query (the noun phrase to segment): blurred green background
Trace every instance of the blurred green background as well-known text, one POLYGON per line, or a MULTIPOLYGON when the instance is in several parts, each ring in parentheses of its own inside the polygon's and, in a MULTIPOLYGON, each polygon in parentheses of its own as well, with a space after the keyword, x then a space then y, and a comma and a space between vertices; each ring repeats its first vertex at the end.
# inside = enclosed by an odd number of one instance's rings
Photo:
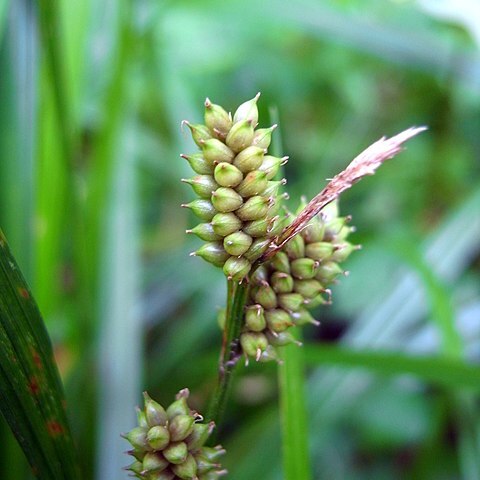
MULTIPOLYGON (((127 443, 118 436, 134 425, 134 409, 144 388, 165 405, 181 387, 190 387, 193 405, 204 411, 215 382, 220 333, 216 325, 216 310, 225 304, 225 282, 221 271, 187 254, 201 244, 183 233, 196 221, 180 204, 194 198, 191 190, 178 180, 192 174, 180 154, 196 150, 187 132, 180 128, 181 119, 201 123, 205 96, 231 110, 260 91, 260 125, 269 127, 278 114, 283 153, 291 156, 285 172, 291 207, 295 208, 301 195, 311 198, 358 153, 382 135, 392 135, 412 125, 429 125, 429 130, 408 143, 407 151, 342 196, 341 213, 351 214, 358 230, 353 239, 364 247, 347 261, 351 275, 334 288, 334 305, 316 312, 322 327, 307 329, 306 355, 309 433, 315 479, 480 479, 480 416, 478 388, 465 388, 460 377, 448 374, 449 365, 463 363, 480 366, 480 4, 474 0, 332 0, 256 1, 67 0, 0 0, 0 224, 33 290, 51 335, 66 389, 70 417, 86 479, 109 480, 128 477, 119 468, 127 463, 127 443), (332 357, 313 354, 331 346, 341 346, 332 357), (358 351, 369 368, 359 368, 351 355, 358 351), (411 375, 396 375, 411 356, 411 375), (422 367, 420 357, 434 358, 422 367), (375 356, 377 350, 391 355, 375 356)), ((275 365, 243 367, 236 380, 220 441, 229 449, 225 462, 232 479, 281 479, 282 471, 275 365)), ((0 477, 4 480, 30 479, 25 461, 3 420, 0 425, 0 477)))

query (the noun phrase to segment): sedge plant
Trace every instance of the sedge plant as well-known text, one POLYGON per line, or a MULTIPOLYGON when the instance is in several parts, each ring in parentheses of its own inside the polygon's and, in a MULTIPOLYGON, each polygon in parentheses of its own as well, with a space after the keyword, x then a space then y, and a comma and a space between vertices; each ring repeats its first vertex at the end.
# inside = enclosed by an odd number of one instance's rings
POLYGON ((220 446, 207 446, 212 431, 220 422, 226 406, 233 372, 240 359, 258 362, 282 361, 279 352, 285 345, 301 343, 293 332, 306 324, 320 324, 309 312, 314 308, 331 302, 330 285, 345 272, 342 265, 358 246, 350 242, 350 216, 340 216, 337 200, 340 194, 366 175, 372 175, 381 164, 401 151, 403 143, 422 131, 425 127, 411 128, 391 138, 382 138, 363 151, 316 196, 308 203, 302 199, 296 212, 290 212, 283 203, 288 196, 282 190, 287 180, 276 178, 289 157, 271 156, 269 148, 276 126, 259 127, 257 96, 241 104, 233 114, 206 98, 203 124, 185 122, 199 151, 181 155, 191 166, 195 176, 181 180, 191 186, 196 198, 182 206, 191 210, 200 222, 186 232, 197 236, 204 243, 192 254, 223 270, 227 284, 226 307, 219 313, 219 323, 223 331, 217 382, 206 417, 191 409, 187 404, 188 389, 181 390, 174 401, 166 410, 145 393, 145 408, 138 411, 138 426, 124 436, 133 445, 129 453, 135 459, 127 468, 133 476, 147 480, 197 479, 214 480, 227 473, 218 460, 226 451, 220 446))

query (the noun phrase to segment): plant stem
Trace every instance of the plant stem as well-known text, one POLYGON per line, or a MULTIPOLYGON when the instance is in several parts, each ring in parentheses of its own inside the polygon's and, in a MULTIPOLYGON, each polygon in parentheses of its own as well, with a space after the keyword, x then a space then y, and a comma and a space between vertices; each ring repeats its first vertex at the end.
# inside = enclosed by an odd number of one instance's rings
POLYGON ((218 425, 221 422, 223 413, 228 399, 229 390, 235 367, 240 357, 239 342, 239 338, 243 324, 244 312, 244 307, 246 302, 249 286, 247 280, 240 284, 228 279, 226 320, 223 335, 222 348, 219 363, 219 372, 217 384, 211 400, 208 412, 207 419, 212 420, 218 425))

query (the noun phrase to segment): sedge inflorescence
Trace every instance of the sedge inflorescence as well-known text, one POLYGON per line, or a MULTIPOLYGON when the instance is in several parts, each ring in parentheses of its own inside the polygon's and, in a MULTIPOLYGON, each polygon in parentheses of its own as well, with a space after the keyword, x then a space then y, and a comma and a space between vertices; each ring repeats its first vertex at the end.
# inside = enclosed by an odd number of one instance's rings
POLYGON ((205 124, 184 123, 190 128, 193 139, 201 151, 190 155, 182 155, 198 175, 182 181, 189 183, 199 198, 183 206, 190 208, 203 222, 186 233, 193 233, 206 242, 194 255, 222 268, 227 278, 239 281, 246 277, 255 261, 265 252, 273 236, 279 233, 282 227, 278 214, 280 203, 279 187, 286 182, 273 180, 281 165, 287 161, 287 157, 281 158, 268 155, 268 149, 275 126, 256 129, 258 122, 258 95, 239 106, 233 116, 218 105, 213 104, 208 98, 205 102, 205 124))
POLYGON ((123 436, 131 443, 133 449, 126 452, 134 457, 135 461, 126 468, 136 477, 145 480, 173 480, 178 479, 195 480, 216 480, 227 473, 218 462, 219 457, 226 452, 221 446, 211 447, 204 446, 214 427, 214 422, 203 423, 203 417, 189 407, 187 401, 189 394, 189 389, 183 389, 177 394, 176 399, 166 410, 145 392, 144 397, 144 409, 137 409, 138 426, 123 436))
POLYGON ((204 124, 184 123, 189 127, 193 139, 201 151, 190 155, 182 155, 198 175, 183 181, 190 184, 199 198, 183 206, 190 208, 203 222, 186 232, 195 234, 206 243, 192 254, 222 268, 228 279, 238 282, 247 281, 250 285, 245 310, 243 331, 240 337, 240 345, 245 357, 262 361, 278 359, 276 347, 291 343, 296 340, 288 328, 309 323, 318 324, 309 311, 316 306, 330 302, 330 292, 328 288, 343 271, 339 266, 356 247, 346 240, 353 228, 348 225, 349 218, 339 216, 337 202, 333 202, 311 220, 306 227, 292 238, 271 258, 265 261, 263 255, 286 227, 297 218, 282 207, 282 202, 288 195, 279 193, 279 189, 287 181, 274 179, 288 157, 281 158, 267 155, 274 127, 256 129, 258 122, 258 95, 239 106, 233 116, 221 107, 206 99, 205 106, 204 124))

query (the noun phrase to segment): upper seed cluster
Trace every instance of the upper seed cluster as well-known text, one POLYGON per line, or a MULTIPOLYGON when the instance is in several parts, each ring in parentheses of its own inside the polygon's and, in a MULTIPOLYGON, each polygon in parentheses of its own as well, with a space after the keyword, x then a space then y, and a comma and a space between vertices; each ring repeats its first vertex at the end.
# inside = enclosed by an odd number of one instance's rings
POLYGON ((274 347, 285 345, 296 341, 289 331, 289 327, 309 323, 318 324, 307 310, 328 302, 330 293, 327 288, 343 271, 339 266, 357 247, 348 242, 347 237, 354 228, 347 225, 348 217, 339 217, 336 202, 328 206, 321 215, 315 217, 303 231, 294 237, 268 262, 260 267, 252 274, 250 294, 245 313, 245 327, 240 339, 243 352, 247 357, 254 357, 258 361, 266 361, 278 358, 274 347))
POLYGON ((135 477, 145 480, 170 480, 183 479, 216 480, 228 472, 222 469, 217 459, 226 452, 220 445, 214 448, 204 446, 214 427, 213 421, 207 424, 201 423, 203 419, 197 412, 190 410, 187 401, 189 394, 188 389, 183 389, 177 395, 176 400, 165 410, 161 405, 150 398, 148 394, 144 392, 145 404, 144 409, 137 411, 139 425, 126 434, 125 438, 132 444, 133 449, 127 452, 136 459, 127 469, 132 472, 135 477))
POLYGON ((258 123, 257 94, 254 98, 240 105, 233 116, 207 98, 205 102, 205 124, 192 124, 185 122, 201 152, 183 156, 198 175, 182 181, 190 184, 199 199, 183 206, 190 208, 203 222, 187 232, 195 234, 207 243, 192 254, 201 257, 213 264, 222 267, 226 276, 237 281, 242 280, 249 272, 253 262, 263 254, 270 242, 270 238, 280 232, 282 225, 277 214, 279 208, 278 189, 285 181, 272 181, 280 167, 288 159, 267 155, 274 127, 255 129, 258 123))

